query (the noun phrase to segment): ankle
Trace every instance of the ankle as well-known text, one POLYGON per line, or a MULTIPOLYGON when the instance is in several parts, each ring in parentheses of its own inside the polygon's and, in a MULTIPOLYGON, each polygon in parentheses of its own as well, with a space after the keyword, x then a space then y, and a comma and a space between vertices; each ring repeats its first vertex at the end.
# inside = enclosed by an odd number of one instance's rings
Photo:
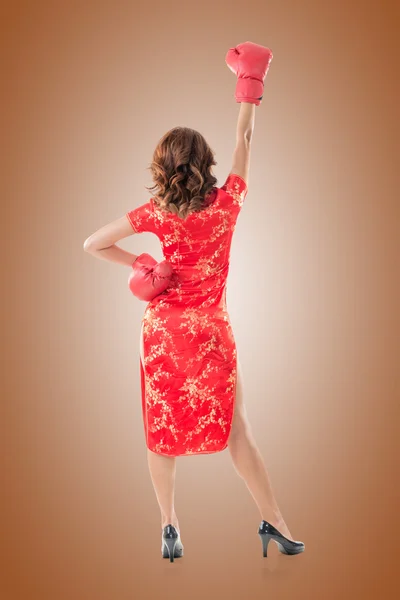
POLYGON ((263 517, 262 518, 262 519, 270 523, 277 528, 285 523, 282 514, 278 511, 267 512, 267 516, 265 516, 265 512, 263 517))
POLYGON ((179 524, 178 520, 176 516, 172 516, 174 517, 164 518, 162 519, 161 524, 162 530, 165 526, 169 525, 172 525, 177 529, 179 530, 179 524))

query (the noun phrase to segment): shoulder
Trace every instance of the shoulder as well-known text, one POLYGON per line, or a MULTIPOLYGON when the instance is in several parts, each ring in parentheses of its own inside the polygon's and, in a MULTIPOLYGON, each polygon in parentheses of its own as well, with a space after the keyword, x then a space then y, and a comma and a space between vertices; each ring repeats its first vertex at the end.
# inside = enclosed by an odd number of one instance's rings
POLYGON ((134 230, 138 233, 145 231, 150 231, 154 230, 156 224, 155 217, 154 208, 152 198, 146 202, 134 208, 126 213, 126 215, 132 226, 134 230))
POLYGON ((228 175, 223 185, 219 189, 233 200, 233 202, 241 206, 248 191, 248 185, 242 176, 232 172, 228 174, 228 175))

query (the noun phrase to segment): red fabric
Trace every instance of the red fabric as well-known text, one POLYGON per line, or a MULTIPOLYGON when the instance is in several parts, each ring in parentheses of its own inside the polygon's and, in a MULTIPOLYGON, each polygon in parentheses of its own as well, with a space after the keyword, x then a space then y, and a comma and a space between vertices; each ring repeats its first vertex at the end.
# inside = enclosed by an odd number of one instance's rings
POLYGON ((237 351, 226 303, 226 289, 232 236, 247 190, 246 182, 237 174, 230 174, 221 188, 214 188, 207 208, 197 213, 192 213, 184 220, 174 214, 160 210, 153 199, 125 214, 136 233, 152 232, 159 238, 164 258, 171 263, 176 274, 173 285, 147 303, 142 321, 144 362, 140 364, 143 421, 147 447, 155 453, 171 456, 212 453, 224 450, 227 446, 232 423, 235 400, 237 373, 237 351))

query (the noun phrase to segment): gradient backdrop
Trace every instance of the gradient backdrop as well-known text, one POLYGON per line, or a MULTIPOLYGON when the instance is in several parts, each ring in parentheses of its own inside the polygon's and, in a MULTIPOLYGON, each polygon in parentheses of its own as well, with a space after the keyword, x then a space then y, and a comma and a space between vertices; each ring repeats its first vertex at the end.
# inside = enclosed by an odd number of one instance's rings
MULTIPOLYGON (((395 581, 398 569, 399 449, 399 207, 398 16, 394 2, 292 1, 206 2, 9 2, 1 9, 3 150, 2 237, 3 244, 1 458, 1 600, 134 600, 189 598, 194 600, 396 598, 395 581), (260 517, 252 497, 232 466, 229 452, 177 458, 176 504, 186 556, 173 564, 161 559, 160 516, 147 465, 140 401, 139 332, 145 305, 134 298, 127 287, 129 268, 98 260, 83 251, 83 241, 99 228, 149 199, 151 154, 164 131, 181 124, 200 130, 216 153, 218 186, 230 171, 239 106, 233 98, 236 80, 224 62, 227 49, 247 40, 269 46, 274 52, 262 104, 257 108, 248 193, 233 240, 227 300, 243 370, 247 408, 253 431, 266 462, 281 510, 294 537, 305 541, 306 553, 293 557, 280 555, 275 544, 265 560, 257 533, 260 517)), ((120 246, 135 253, 148 252, 162 259, 158 239, 148 233, 124 239, 120 246)))

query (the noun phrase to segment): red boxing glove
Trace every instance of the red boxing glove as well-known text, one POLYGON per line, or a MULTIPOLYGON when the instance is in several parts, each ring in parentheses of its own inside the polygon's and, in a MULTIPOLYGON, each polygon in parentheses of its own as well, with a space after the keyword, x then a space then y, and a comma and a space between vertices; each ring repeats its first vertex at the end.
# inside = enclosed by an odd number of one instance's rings
POLYGON ((251 42, 246 42, 228 50, 225 60, 227 65, 238 76, 235 94, 236 101, 252 103, 259 107, 263 96, 264 86, 264 81, 271 61, 273 57, 272 51, 268 48, 251 42))
POLYGON ((173 275, 173 269, 170 263, 165 260, 159 263, 147 253, 143 253, 137 257, 132 266, 133 270, 129 277, 129 287, 132 293, 140 300, 149 301, 164 291, 171 283, 173 275))

